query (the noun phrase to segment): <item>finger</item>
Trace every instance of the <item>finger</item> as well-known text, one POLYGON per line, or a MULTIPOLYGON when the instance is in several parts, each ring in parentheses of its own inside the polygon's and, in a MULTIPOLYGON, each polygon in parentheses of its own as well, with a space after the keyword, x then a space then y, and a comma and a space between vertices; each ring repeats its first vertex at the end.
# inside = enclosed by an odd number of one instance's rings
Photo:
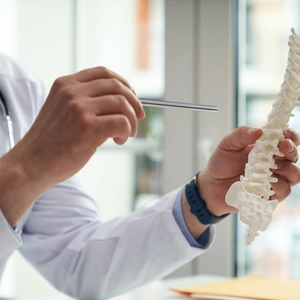
POLYGON ((98 143, 99 145, 103 143, 103 140, 105 140, 109 138, 113 138, 116 141, 120 141, 121 145, 122 144, 130 137, 131 133, 131 127, 128 119, 124 115, 120 115, 114 114, 112 115, 105 115, 98 118, 96 128, 96 139, 98 136, 98 143))
POLYGON ((300 179, 300 170, 298 166, 294 164, 283 159, 279 159, 275 161, 275 163, 278 168, 276 169, 272 169, 272 172, 278 176, 280 176, 284 178, 291 186, 293 186, 299 183, 300 179))
POLYGON ((111 78, 103 79, 103 78, 88 82, 83 85, 84 89, 87 91, 88 95, 92 97, 96 97, 106 95, 123 95, 128 101, 133 108, 136 113, 138 119, 144 118, 145 114, 144 110, 140 101, 134 93, 132 89, 123 84, 122 82, 115 78, 111 78))
POLYGON ((101 79, 113 79, 115 85, 117 83, 115 82, 120 82, 129 89, 132 95, 134 95, 133 99, 136 99, 132 103, 135 110, 137 114, 138 119, 142 119, 145 117, 145 113, 143 108, 142 105, 137 97, 137 94, 127 80, 120 75, 105 67, 101 66, 100 67, 96 67, 83 70, 78 72, 73 75, 76 80, 80 82, 90 82, 101 79))
POLYGON ((134 94, 130 88, 122 83, 121 81, 115 78, 101 78, 95 80, 84 83, 81 87, 85 89, 88 96, 93 97, 110 94, 116 94, 125 93, 134 95, 134 94))
POLYGON ((296 163, 298 160, 298 151, 293 141, 289 139, 284 139, 286 140, 281 141, 278 146, 279 146, 279 150, 284 154, 284 159, 296 163))
POLYGON ((114 142, 119 145, 121 145, 126 144, 124 143, 128 140, 127 139, 117 138, 113 138, 114 142))
POLYGON ((297 147, 298 145, 299 147, 300 141, 299 133, 297 133, 297 131, 291 128, 288 128, 288 129, 284 131, 284 135, 285 139, 289 139, 293 141, 297 147))
POLYGON ((97 116, 112 115, 116 114, 117 115, 123 115, 127 117, 129 121, 131 128, 131 136, 135 136, 137 131, 137 119, 134 110, 125 97, 121 95, 106 95, 99 97, 95 98, 91 98, 88 103, 88 105, 86 105, 91 113, 95 113, 97 116))
POLYGON ((105 67, 101 66, 97 67, 95 67, 83 70, 78 72, 74 74, 75 79, 76 79, 80 82, 87 82, 103 78, 109 79, 107 78, 115 78, 117 79, 129 88, 131 88, 131 86, 127 80, 120 75, 105 67))
POLYGON ((234 151, 241 150, 252 144, 261 136, 262 132, 262 130, 257 128, 253 128, 245 126, 240 126, 242 127, 239 127, 230 134, 225 137, 222 141, 219 146, 225 150, 230 151, 234 151))
POLYGON ((282 201, 290 195, 291 191, 291 187, 287 181, 283 178, 279 176, 280 177, 274 176, 278 178, 278 180, 276 183, 272 183, 272 188, 275 193, 275 194, 270 197, 271 200, 277 199, 278 201, 282 201))

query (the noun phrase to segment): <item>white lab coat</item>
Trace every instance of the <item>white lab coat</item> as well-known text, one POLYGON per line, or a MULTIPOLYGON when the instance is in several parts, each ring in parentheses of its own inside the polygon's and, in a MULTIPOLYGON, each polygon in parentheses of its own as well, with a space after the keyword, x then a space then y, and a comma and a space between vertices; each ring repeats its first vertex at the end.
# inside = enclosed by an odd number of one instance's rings
MULTIPOLYGON (((75 175, 68 180, 52 187, 42 195, 20 221, 15 231, 10 228, 1 212, 0 215, 0 274, 2 274, 7 258, 17 248, 32 265, 59 290, 79 299, 104 299, 114 296, 168 274, 205 251, 211 242, 202 249, 191 247, 175 220, 172 211, 176 198, 180 196, 181 188, 171 192, 160 199, 154 200, 142 208, 130 214, 108 221, 103 221, 98 207, 85 190, 80 181, 79 176, 75 175)), ((29 129, 44 101, 44 92, 41 83, 25 69, 6 56, 0 55, 0 88, 10 109, 12 117, 15 142, 19 141, 29 129)), ((8 137, 5 123, 0 114, 0 154, 2 155, 9 150, 8 137)))

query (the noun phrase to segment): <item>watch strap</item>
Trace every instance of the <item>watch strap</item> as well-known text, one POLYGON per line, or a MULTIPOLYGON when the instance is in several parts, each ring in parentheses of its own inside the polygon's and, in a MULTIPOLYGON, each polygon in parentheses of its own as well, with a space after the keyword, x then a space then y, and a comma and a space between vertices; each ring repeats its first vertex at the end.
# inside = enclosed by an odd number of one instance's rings
POLYGON ((196 185, 196 179, 199 173, 198 173, 194 179, 187 184, 186 183, 185 189, 185 193, 187 200, 189 204, 191 213, 193 213, 201 223, 205 225, 209 224, 213 224, 217 223, 222 220, 227 216, 230 214, 226 214, 221 216, 216 216, 211 213, 206 207, 206 205, 205 201, 201 198, 200 194, 196 185))

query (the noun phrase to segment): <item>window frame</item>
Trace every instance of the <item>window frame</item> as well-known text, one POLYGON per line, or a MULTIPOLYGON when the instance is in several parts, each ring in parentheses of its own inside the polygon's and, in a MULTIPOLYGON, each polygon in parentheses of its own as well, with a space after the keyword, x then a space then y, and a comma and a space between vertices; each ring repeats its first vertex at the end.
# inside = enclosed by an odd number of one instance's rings
MULTIPOLYGON (((170 191, 188 180, 198 170, 203 169, 211 152, 222 138, 236 127, 236 89, 235 38, 236 0, 216 0, 212 1, 200 0, 183 1, 179 0, 165 0, 165 30, 166 34, 165 55, 165 97, 170 100, 212 104, 217 105, 219 110, 216 115, 206 112, 198 112, 188 113, 166 110, 164 115, 165 127, 163 174, 163 193, 170 191)), ((215 275, 234 276, 235 262, 235 217, 233 215, 216 225, 216 236, 211 249, 191 262, 174 272, 171 276, 179 276, 210 273, 215 275)))

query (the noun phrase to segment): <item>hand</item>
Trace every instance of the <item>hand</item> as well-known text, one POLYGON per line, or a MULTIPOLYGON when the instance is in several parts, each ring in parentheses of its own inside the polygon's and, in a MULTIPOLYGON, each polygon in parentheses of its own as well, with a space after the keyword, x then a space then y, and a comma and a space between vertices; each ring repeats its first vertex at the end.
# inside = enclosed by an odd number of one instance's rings
POLYGON ((139 100, 126 80, 117 74, 103 67, 97 67, 79 72, 73 75, 58 78, 54 83, 44 105, 32 127, 13 151, 20 153, 27 172, 42 184, 49 186, 64 180, 73 175, 89 160, 99 146, 109 138, 113 138, 116 144, 123 144, 130 137, 135 136, 137 129, 137 120, 144 118, 144 111, 139 100))
POLYGON ((129 137, 136 135, 137 125, 137 120, 143 118, 145 113, 139 100, 125 79, 113 72, 103 67, 99 67, 82 71, 72 75, 59 78, 55 81, 47 98, 39 114, 31 128, 28 132, 15 147, 0 159, 0 208, 11 226, 15 226, 25 212, 44 191, 53 185, 68 178, 81 169, 94 153, 98 147, 109 138, 113 138, 117 144, 124 144, 129 137))
MULTIPOLYGON (((253 146, 254 142, 259 138, 262 132, 260 129, 256 129, 243 126, 238 128, 222 140, 212 155, 207 166, 200 174, 197 182, 201 195, 206 202, 208 210, 217 216, 232 212, 236 212, 236 209, 227 205, 225 201, 225 196, 228 190, 233 183, 240 180, 240 176, 244 175, 245 165, 248 160, 248 155, 253 146)), ((285 157, 275 157, 275 162, 278 166, 278 169, 272 170, 274 177, 278 178, 278 182, 272 184, 272 189, 276 192, 271 198, 281 201, 287 197, 291 191, 291 186, 300 182, 300 169, 295 164, 298 159, 298 152, 296 148, 300 143, 299 136, 295 131, 289 129, 283 132, 285 139, 278 144, 279 148, 285 157)))

